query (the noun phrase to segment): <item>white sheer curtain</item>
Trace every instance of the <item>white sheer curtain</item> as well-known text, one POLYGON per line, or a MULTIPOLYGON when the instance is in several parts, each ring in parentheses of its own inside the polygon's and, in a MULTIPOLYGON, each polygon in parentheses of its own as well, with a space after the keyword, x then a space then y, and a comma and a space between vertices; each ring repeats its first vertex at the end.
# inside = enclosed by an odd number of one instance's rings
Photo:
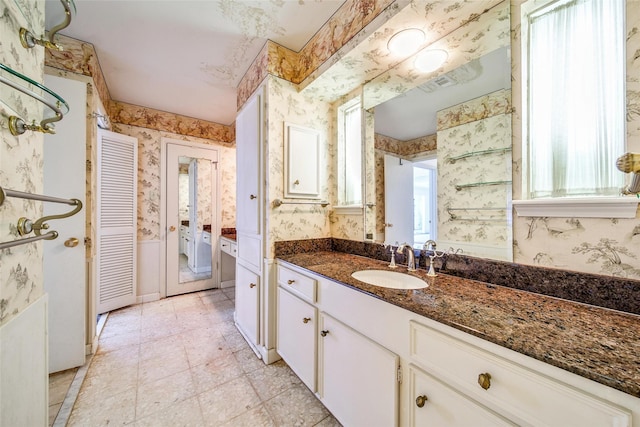
POLYGON ((530 198, 571 196, 616 195, 623 185, 623 174, 616 169, 614 160, 624 152, 625 120, 624 0, 574 0, 565 2, 538 16, 530 17, 529 36, 529 124, 530 198))
POLYGON ((344 112, 344 147, 343 151, 344 161, 344 166, 343 170, 344 176, 344 185, 342 193, 344 205, 362 205, 362 139, 361 108, 359 104, 348 108, 344 112))

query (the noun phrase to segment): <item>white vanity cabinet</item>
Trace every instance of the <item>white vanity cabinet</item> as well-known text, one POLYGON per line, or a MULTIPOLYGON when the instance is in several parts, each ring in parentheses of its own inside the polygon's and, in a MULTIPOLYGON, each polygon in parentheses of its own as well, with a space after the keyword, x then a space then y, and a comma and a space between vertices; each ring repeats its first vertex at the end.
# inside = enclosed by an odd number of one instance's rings
POLYGON ((277 301, 277 352, 287 363, 296 374, 310 390, 316 392, 317 318, 317 309, 312 305, 304 301, 281 287, 279 287, 277 301))
MULTIPOLYGON (((280 307, 297 304, 317 314, 317 339, 316 386, 317 396, 341 423, 347 426, 439 426, 450 427, 517 425, 523 426, 640 427, 640 399, 583 377, 492 343, 337 283, 285 262, 279 262, 280 307)), ((278 324, 278 337, 288 336, 290 347, 300 336, 294 320, 286 321, 282 311, 278 324)), ((311 360, 309 344, 304 344, 306 358, 303 363, 282 351, 282 357, 288 364, 303 366, 309 371, 311 360)), ((307 331, 303 342, 309 342, 311 333, 307 331)), ((292 318, 308 315, 297 312, 292 318)))
POLYGON ((258 345, 259 335, 259 313, 260 281, 260 275, 242 265, 236 264, 236 308, 235 312, 236 322, 241 327, 241 331, 249 343, 253 346, 258 345))
POLYGON ((321 401, 344 426, 398 426, 398 379, 399 357, 393 353, 362 335, 326 313, 320 313, 320 321, 318 366, 319 388, 318 393, 321 401))

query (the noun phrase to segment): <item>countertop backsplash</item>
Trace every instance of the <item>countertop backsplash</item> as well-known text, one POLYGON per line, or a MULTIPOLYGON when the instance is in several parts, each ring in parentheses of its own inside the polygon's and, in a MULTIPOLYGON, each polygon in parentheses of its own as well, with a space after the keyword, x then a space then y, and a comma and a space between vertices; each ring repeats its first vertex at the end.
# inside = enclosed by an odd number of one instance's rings
MULTIPOLYGON (((446 274, 559 298, 620 311, 640 315, 640 281, 636 280, 513 263, 461 255, 448 254, 433 261, 436 271, 446 274)), ((332 238, 283 241, 274 243, 276 257, 305 252, 328 251, 342 252, 384 261, 390 261, 390 250, 381 244, 332 238)), ((429 263, 427 251, 415 250, 418 268, 426 269, 429 263)), ((406 265, 405 255, 396 253, 396 263, 406 265)))

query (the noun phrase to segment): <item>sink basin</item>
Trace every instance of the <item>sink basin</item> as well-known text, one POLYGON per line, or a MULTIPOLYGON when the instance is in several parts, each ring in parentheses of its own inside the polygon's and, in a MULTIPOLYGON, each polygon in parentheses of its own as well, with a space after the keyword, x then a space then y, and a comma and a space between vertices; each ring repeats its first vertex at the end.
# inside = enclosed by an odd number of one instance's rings
POLYGON ((378 270, 362 270, 354 272, 351 276, 356 279, 365 283, 386 288, 399 289, 418 289, 427 287, 428 283, 416 277, 406 274, 394 271, 378 270))

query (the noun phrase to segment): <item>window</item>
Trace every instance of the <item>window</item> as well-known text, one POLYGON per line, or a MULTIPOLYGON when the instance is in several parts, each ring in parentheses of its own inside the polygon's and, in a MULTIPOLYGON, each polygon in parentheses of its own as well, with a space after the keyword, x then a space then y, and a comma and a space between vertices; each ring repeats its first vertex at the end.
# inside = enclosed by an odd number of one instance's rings
POLYGON ((617 157, 623 154, 625 145, 625 23, 624 18, 625 0, 560 0, 550 2, 534 10, 523 10, 523 52, 527 52, 526 63, 523 68, 528 86, 524 133, 528 146, 525 150, 528 183, 526 187, 529 199, 577 196, 603 196, 618 195, 624 183, 624 174, 618 171, 615 165, 617 157))
POLYGON ((361 106, 358 98, 344 104, 338 108, 338 206, 362 206, 362 121, 361 106))

